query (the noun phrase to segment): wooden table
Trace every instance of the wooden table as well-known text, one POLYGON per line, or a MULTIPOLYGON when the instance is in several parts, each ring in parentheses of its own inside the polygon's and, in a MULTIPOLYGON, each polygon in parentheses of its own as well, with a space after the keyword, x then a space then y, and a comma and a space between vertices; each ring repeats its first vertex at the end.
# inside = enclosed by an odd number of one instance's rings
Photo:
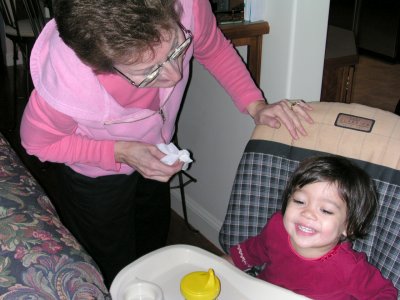
POLYGON ((260 80, 261 65, 262 51, 262 43, 263 35, 269 33, 269 26, 268 22, 262 21, 257 22, 246 22, 227 24, 220 24, 219 26, 227 38, 230 39, 235 46, 248 46, 247 58, 247 62, 248 68, 254 79, 259 86, 260 80))

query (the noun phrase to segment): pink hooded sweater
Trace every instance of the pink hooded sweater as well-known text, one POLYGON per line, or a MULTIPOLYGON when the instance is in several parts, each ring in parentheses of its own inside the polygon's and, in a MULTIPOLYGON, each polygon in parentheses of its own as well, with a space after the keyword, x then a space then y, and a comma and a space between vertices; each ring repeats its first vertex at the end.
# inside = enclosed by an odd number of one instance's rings
POLYGON ((69 166, 77 172, 90 177, 117 174, 131 174, 135 169, 125 164, 116 162, 114 156, 114 141, 138 141, 153 144, 169 142, 173 135, 175 122, 189 75, 190 60, 193 55, 219 82, 229 94, 240 111, 246 112, 246 108, 251 102, 263 99, 261 91, 257 88, 245 66, 231 44, 218 28, 208 0, 196 0, 192 1, 180 0, 184 12, 181 21, 182 25, 193 32, 193 41, 185 56, 183 64, 183 79, 173 88, 136 88, 119 75, 113 74, 95 75, 89 67, 81 62, 72 49, 65 44, 59 36, 55 21, 51 20, 42 31, 33 48, 30 64, 32 77, 35 88, 25 109, 21 125, 21 136, 22 144, 29 154, 37 156, 41 161, 49 161, 63 163, 69 166))

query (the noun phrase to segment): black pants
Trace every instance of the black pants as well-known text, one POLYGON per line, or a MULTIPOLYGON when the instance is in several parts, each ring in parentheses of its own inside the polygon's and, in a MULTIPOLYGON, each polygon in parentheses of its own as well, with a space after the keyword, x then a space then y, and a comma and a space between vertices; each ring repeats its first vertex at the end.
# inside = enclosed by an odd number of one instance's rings
POLYGON ((63 223, 92 257, 98 265, 105 279, 105 284, 109 287, 116 274, 124 267, 137 258, 166 244, 170 221, 170 195, 169 184, 146 179, 136 172, 131 175, 113 175, 94 178, 87 177, 75 172, 67 166, 57 164, 53 167, 59 185, 57 193, 51 198, 63 223))

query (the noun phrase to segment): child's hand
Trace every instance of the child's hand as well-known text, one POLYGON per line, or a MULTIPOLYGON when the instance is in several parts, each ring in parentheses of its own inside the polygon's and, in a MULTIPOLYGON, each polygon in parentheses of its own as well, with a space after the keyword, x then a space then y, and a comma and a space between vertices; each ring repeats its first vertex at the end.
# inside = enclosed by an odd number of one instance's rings
POLYGON ((234 265, 234 263, 232 259, 229 255, 225 254, 221 256, 222 258, 226 260, 233 265, 234 265))

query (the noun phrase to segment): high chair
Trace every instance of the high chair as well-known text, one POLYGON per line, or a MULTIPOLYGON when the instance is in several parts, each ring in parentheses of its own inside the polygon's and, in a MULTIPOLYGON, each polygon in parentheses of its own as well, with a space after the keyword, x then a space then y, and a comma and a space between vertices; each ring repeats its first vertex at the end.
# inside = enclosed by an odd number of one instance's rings
POLYGON ((354 250, 365 252, 369 261, 379 269, 384 277, 391 279, 397 289, 400 289, 400 116, 378 109, 354 103, 350 104, 333 102, 316 102, 310 104, 313 108, 311 115, 316 124, 310 125, 303 122, 308 135, 297 140, 293 140, 285 128, 274 129, 266 126, 256 126, 251 138, 245 149, 237 170, 225 219, 219 237, 222 248, 227 252, 230 247, 246 239, 259 233, 273 213, 281 208, 281 195, 291 174, 301 161, 306 157, 324 154, 332 154, 344 156, 363 169, 374 179, 379 199, 379 207, 367 237, 353 242, 354 250))

